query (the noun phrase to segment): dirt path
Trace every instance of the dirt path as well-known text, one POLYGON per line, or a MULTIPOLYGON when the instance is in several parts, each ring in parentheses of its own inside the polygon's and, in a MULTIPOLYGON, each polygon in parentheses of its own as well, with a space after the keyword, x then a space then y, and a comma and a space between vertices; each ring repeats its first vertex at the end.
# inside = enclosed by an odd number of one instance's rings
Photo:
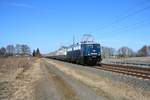
POLYGON ((101 97, 96 95, 96 93, 94 92, 86 86, 81 83, 78 81, 68 76, 64 73, 57 69, 57 68, 46 61, 45 60, 41 60, 40 62, 40 66, 41 70, 42 71, 44 76, 42 80, 40 81, 36 87, 36 100, 101 100, 105 99, 101 97))
POLYGON ((43 59, 35 58, 24 57, 20 58, 12 58, 0 59, 0 65, 1 63, 0 70, 0 100, 103 100, 105 99, 99 96, 91 89, 90 88, 79 81, 68 75, 59 69, 53 64, 50 63, 46 60, 42 58, 43 59))
POLYGON ((36 88, 36 100, 78 100, 78 99, 75 92, 69 84, 63 79, 53 71, 54 70, 49 67, 51 66, 48 66, 44 63, 46 62, 41 61, 40 63, 41 67, 42 72, 43 70, 44 77, 39 83, 36 88))
MULTIPOLYGON (((42 59, 44 60, 48 63, 54 65, 56 69, 62 71, 60 72, 67 74, 65 75, 71 77, 71 79, 78 80, 78 81, 76 81, 78 84, 76 88, 75 87, 75 91, 77 87, 81 87, 80 86, 79 84, 83 84, 85 85, 80 85, 84 87, 87 86, 90 88, 86 88, 86 91, 84 93, 88 94, 89 92, 90 94, 89 98, 92 97, 93 97, 93 99, 86 99, 89 100, 97 100, 101 99, 110 100, 149 100, 150 94, 149 96, 149 91, 144 91, 139 88, 134 88, 131 86, 125 83, 121 82, 117 82, 107 78, 108 77, 99 76, 99 74, 95 73, 93 73, 95 69, 93 69, 86 67, 81 66, 63 62, 55 60, 46 59, 42 59), (88 91, 90 89, 92 89, 95 93, 91 93, 93 91, 88 91), (95 99, 93 96, 96 92, 97 95, 96 94, 95 99), (97 97, 98 94, 101 97, 97 98, 97 97), (81 82, 78 82, 79 80, 81 82), (87 90, 88 92, 86 93, 87 90)), ((84 89, 79 89, 78 93, 84 89)), ((68 81, 68 83, 71 83, 71 81, 68 81)), ((72 88, 74 85, 71 84, 72 88)), ((64 79, 68 80, 66 78, 66 77, 64 79)), ((64 76, 63 74, 62 76, 64 76)), ((85 94, 81 94, 83 95, 85 94)))

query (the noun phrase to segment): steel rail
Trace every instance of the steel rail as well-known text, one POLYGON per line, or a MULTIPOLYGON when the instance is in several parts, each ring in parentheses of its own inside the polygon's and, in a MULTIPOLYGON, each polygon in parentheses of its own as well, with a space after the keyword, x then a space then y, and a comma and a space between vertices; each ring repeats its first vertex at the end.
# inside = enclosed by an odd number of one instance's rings
POLYGON ((150 71, 145 69, 144 67, 144 69, 142 68, 133 67, 133 68, 130 66, 125 66, 117 65, 119 66, 113 65, 107 64, 109 65, 105 64, 100 65, 102 66, 96 66, 97 69, 101 69, 102 70, 114 72, 128 75, 137 77, 138 78, 147 79, 145 80, 150 80, 150 71))

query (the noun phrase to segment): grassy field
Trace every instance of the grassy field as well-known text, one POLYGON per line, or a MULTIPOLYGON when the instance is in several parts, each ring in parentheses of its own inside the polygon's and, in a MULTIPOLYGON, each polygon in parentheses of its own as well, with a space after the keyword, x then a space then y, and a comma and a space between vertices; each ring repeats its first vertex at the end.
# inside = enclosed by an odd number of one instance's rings
MULTIPOLYGON (((33 84, 36 80, 34 70, 35 72, 36 67, 32 67, 34 66, 32 65, 35 61, 35 58, 28 57, 24 57, 18 58, 11 57, 9 58, 0 58, 0 100, 32 100, 33 84)), ((38 73, 37 70, 36 73, 38 73)))
MULTIPOLYGON (((58 61, 54 61, 47 59, 43 60, 38 58, 26 57, 20 57, 14 58, 16 57, 11 57, 9 58, 0 58, 0 100, 46 100, 42 98, 45 98, 60 97, 61 99, 66 98, 62 100, 71 100, 69 99, 73 97, 76 99, 77 92, 70 86, 72 85, 67 85, 69 80, 68 78, 68 81, 64 80, 61 75, 59 72, 63 73, 70 78, 77 81, 84 86, 98 95, 108 99, 105 100, 149 100, 150 95, 148 91, 144 91, 140 89, 136 89, 131 86, 121 82, 117 82, 107 78, 99 76, 95 74, 90 71, 85 67, 86 70, 81 70, 83 66, 77 65, 71 65, 73 64, 58 61), (73 66, 78 66, 80 68, 76 68, 73 66)), ((84 91, 84 93, 89 93, 91 92, 84 91)), ((79 88, 78 86, 76 83, 75 86, 79 88)), ((85 89, 79 89, 79 90, 80 91, 85 89)), ((51 99, 54 100, 56 99, 51 99)))
POLYGON ((131 86, 128 84, 120 82, 114 81, 105 77, 102 77, 92 73, 90 73, 84 70, 79 69, 74 67, 69 67, 72 65, 68 66, 64 64, 66 63, 60 62, 47 60, 48 62, 52 64, 60 70, 68 75, 73 77, 94 90, 98 95, 103 96, 107 98, 106 100, 149 100, 150 94, 150 92, 148 91, 144 91, 138 88, 136 89, 131 86))
MULTIPOLYGON (((129 63, 129 64, 131 63, 132 64, 133 63, 133 64, 137 64, 138 65, 138 64, 141 64, 141 66, 149 66, 150 65, 150 57, 129 57, 129 58, 110 58, 110 59, 103 59, 102 63, 125 63, 126 64, 126 63, 129 63), (143 65, 142 65, 143 64, 143 65)), ((140 65, 139 65, 140 66, 140 65)))

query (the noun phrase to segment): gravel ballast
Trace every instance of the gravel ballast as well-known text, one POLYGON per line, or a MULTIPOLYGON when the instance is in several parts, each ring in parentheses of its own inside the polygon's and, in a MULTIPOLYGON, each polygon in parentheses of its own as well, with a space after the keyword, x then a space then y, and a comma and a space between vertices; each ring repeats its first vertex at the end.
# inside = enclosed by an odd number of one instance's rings
POLYGON ((48 60, 47 58, 47 61, 51 64, 52 64, 60 70, 68 75, 69 75, 80 81, 84 84, 88 86, 100 95, 102 95, 107 98, 107 97, 109 98, 108 100, 129 100, 149 100, 150 94, 149 81, 141 79, 139 79, 135 77, 128 76, 112 72, 105 71, 98 69, 96 69, 91 66, 85 66, 73 64, 65 62, 54 60, 48 60))
POLYGON ((96 69, 91 66, 85 66, 79 65, 68 63, 67 63, 70 67, 77 68, 85 71, 89 71, 88 72, 99 76, 106 77, 115 81, 122 82, 126 83, 136 88, 140 88, 145 90, 146 91, 150 91, 150 80, 139 79, 139 78, 128 75, 125 75, 113 72, 101 70, 100 69, 96 69))

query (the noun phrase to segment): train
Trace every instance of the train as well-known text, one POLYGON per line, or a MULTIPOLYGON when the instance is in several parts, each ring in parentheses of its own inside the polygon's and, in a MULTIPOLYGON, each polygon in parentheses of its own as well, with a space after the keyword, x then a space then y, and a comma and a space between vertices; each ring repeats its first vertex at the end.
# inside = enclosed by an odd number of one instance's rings
POLYGON ((92 65, 92 66, 97 64, 101 62, 102 61, 101 54, 101 47, 99 43, 93 42, 82 42, 78 43, 71 45, 67 47, 63 47, 56 51, 50 54, 49 58, 58 59, 56 60, 61 60, 73 63, 84 65, 92 65))

